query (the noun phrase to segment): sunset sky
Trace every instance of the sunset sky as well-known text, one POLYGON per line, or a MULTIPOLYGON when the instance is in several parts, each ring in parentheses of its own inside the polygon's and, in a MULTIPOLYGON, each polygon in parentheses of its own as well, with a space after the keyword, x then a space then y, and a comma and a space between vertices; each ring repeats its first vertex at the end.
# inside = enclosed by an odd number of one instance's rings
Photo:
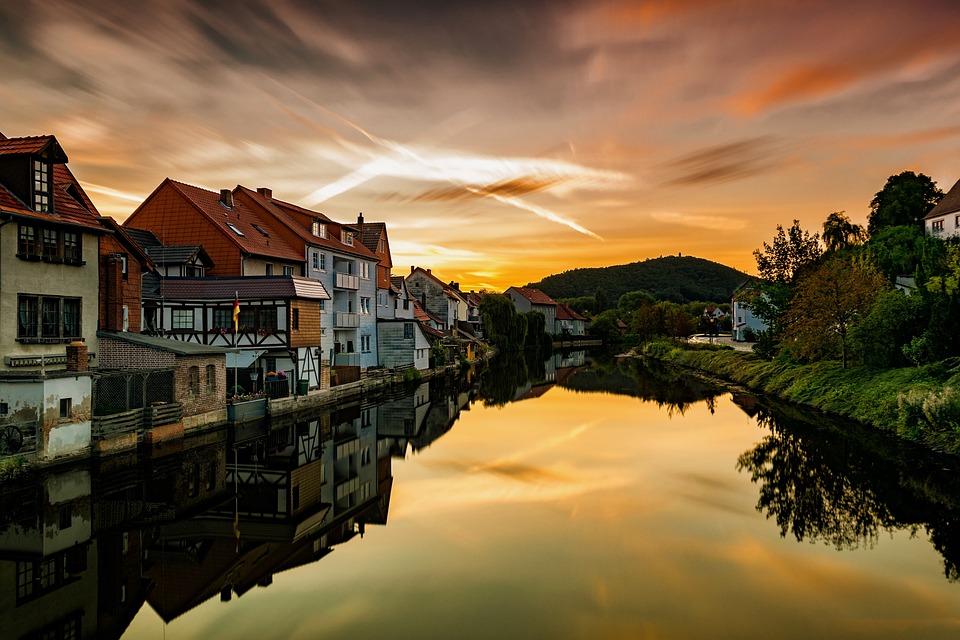
POLYGON ((960 176, 960 3, 954 1, 742 1, 734 0, 437 2, 274 0, 268 2, 161 0, 0 2, 0 131, 9 136, 55 134, 70 158, 70 166, 102 212, 123 219, 166 177, 208 188, 271 187, 275 196, 349 222, 362 210, 367 221, 387 221, 397 274, 419 264, 468 288, 502 289, 571 268, 617 264, 672 254, 695 255, 754 273, 752 250, 794 219, 817 231, 829 212, 841 210, 864 224, 870 200, 890 175, 909 169, 928 174, 946 191, 960 176))

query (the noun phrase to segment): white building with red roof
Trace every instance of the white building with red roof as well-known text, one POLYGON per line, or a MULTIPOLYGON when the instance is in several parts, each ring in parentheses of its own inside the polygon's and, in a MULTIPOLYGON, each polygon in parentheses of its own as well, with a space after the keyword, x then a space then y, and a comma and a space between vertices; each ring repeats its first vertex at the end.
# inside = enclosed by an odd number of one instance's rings
POLYGON ((539 289, 524 287, 509 287, 504 294, 511 299, 519 312, 537 311, 545 316, 545 327, 547 331, 555 331, 558 303, 539 289))

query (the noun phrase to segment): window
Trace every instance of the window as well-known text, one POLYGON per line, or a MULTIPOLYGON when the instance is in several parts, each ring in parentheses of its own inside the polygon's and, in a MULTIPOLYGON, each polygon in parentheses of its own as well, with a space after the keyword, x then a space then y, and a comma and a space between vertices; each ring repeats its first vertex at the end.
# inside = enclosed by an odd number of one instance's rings
POLYGON ((42 229, 42 255, 45 260, 56 261, 60 260, 61 256, 59 234, 55 229, 45 229, 42 229))
POLYGON ((958 216, 955 216, 955 227, 960 228, 960 215, 956 215, 958 216))
POLYGON ((317 271, 320 270, 320 253, 312 253, 312 264, 313 270, 317 271))
POLYGON ((351 231, 343 230, 341 232, 341 239, 342 243, 349 246, 353 246, 353 234, 351 231))
POLYGON ((68 419, 71 417, 72 409, 72 398, 60 398, 60 404, 59 417, 63 419, 68 419))
MULTIPOLYGON (((81 260, 81 255, 80 234, 73 232, 64 232, 62 236, 63 240, 63 258, 65 262, 74 263, 79 263, 81 260)), ((126 279, 127 267, 127 261, 126 256, 121 257, 123 278, 126 279)))
MULTIPOLYGON (((128 280, 128 271, 129 261, 127 255, 120 255, 121 265, 122 280, 128 280)), ((66 239, 65 241, 65 255, 66 253, 66 239)))
POLYGON ((206 393, 211 395, 216 393, 217 384, 216 379, 216 367, 212 364, 208 364, 205 371, 206 375, 206 393))
POLYGON ((39 302, 40 298, 35 296, 20 296, 18 299, 18 338, 37 338, 39 335, 39 302))
POLYGON ((370 335, 361 335, 360 339, 361 347, 361 351, 368 354, 371 350, 371 346, 370 335))
POLYGON ((36 233, 36 227, 21 224, 19 226, 18 255, 22 258, 38 256, 36 233))
POLYGON ((233 232, 239 236, 243 237, 245 234, 240 231, 234 224, 228 222, 224 224, 233 231, 233 232))
POLYGON ((239 331, 253 331, 255 328, 255 309, 249 308, 241 308, 238 317, 239 331))
POLYGON ((194 327, 194 314, 193 309, 174 309, 172 312, 172 328, 175 330, 192 330, 194 327))
POLYGON ((322 223, 318 220, 314 220, 311 225, 311 232, 313 236, 322 238, 326 238, 326 225, 322 223))
POLYGON ((265 266, 265 273, 268 277, 273 275, 273 264, 268 262, 265 266))
POLYGON ((319 268, 322 272, 326 270, 326 257, 325 253, 320 252, 322 253, 319 253, 320 259, 320 264, 319 268))
POLYGON ((198 396, 200 392, 200 375, 198 366, 190 366, 188 372, 188 394, 192 396, 198 396))
POLYGON ((299 330, 299 309, 292 309, 291 326, 292 330, 299 330))
POLYGON ((366 315, 370 314, 370 298, 366 297, 360 297, 360 313, 366 315))
POLYGON ((412 323, 404 323, 404 339, 414 339, 414 332, 412 323))
POLYGON ((321 312, 325 311, 326 307, 326 300, 320 300, 320 310, 321 312))
POLYGON ((41 338, 60 338, 60 313, 61 299, 59 298, 45 297, 41 299, 41 338))
POLYGON ((388 301, 386 292, 378 292, 378 306, 383 307, 388 306, 388 301))
POLYGON ((8 414, 9 412, 9 404, 6 402, 0 402, 0 416, 4 416, 8 414))
POLYGON ((268 308, 259 308, 257 316, 259 330, 275 330, 277 327, 277 309, 272 307, 268 308))
POLYGON ((944 230, 944 220, 935 220, 931 222, 931 228, 934 233, 938 233, 944 230))
POLYGON ((232 308, 227 308, 222 307, 213 309, 213 325, 214 331, 228 330, 233 328, 232 312, 232 308))
POLYGON ((283 275, 286 276, 293 276, 294 274, 294 268, 291 266, 283 266, 283 275))
POLYGON ((38 212, 48 212, 51 210, 50 205, 50 184, 51 164, 42 160, 34 160, 33 166, 34 182, 34 210, 38 212))
POLYGON ((73 298, 65 298, 63 301, 63 338, 77 338, 81 337, 81 310, 80 306, 81 300, 73 298))
POLYGON ((378 241, 378 247, 377 251, 382 254, 385 250, 384 241, 382 238, 378 241))
POLYGON ((255 223, 252 223, 252 226, 261 234, 265 237, 269 237, 269 233, 259 225, 255 223))
POLYGON ((369 263, 361 262, 361 278, 365 279, 369 279, 370 275, 369 274, 369 263))

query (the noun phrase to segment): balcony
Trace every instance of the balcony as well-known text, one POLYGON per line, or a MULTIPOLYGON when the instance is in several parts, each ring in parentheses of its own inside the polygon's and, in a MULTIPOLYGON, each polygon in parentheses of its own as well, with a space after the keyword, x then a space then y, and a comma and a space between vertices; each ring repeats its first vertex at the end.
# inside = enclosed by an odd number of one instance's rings
POLYGON ((340 329, 358 328, 359 324, 359 316, 357 313, 343 312, 335 312, 334 317, 334 327, 340 329))
POLYGON ((359 290, 359 277, 356 275, 352 275, 345 273, 337 272, 335 275, 335 282, 334 284, 335 288, 351 290, 359 290))

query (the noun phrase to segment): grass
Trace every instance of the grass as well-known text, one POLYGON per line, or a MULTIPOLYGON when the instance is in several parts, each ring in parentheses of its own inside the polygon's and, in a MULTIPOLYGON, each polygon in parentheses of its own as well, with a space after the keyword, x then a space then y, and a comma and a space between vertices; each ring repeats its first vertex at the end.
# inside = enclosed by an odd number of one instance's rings
POLYGON ((720 349, 688 348, 684 345, 670 342, 656 342, 648 345, 643 352, 646 356, 710 374, 763 393, 852 419, 947 452, 960 453, 960 363, 950 361, 921 367, 894 369, 875 369, 867 367, 842 368, 839 362, 826 362, 804 365, 777 359, 768 362, 751 353, 720 349))

